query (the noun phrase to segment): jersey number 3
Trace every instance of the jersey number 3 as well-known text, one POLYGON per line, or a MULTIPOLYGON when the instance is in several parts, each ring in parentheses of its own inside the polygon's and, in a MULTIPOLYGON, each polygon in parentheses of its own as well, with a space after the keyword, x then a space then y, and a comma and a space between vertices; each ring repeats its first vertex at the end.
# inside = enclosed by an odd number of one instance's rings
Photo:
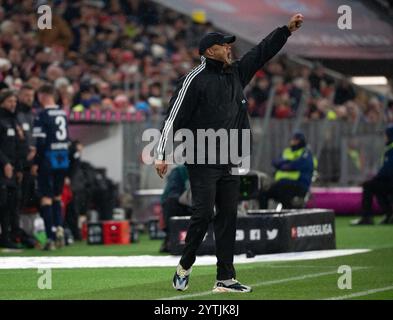
POLYGON ((55 122, 58 127, 58 129, 56 132, 56 136, 57 140, 61 141, 66 139, 67 138, 66 121, 65 117, 59 116, 58 115, 55 119, 55 122))

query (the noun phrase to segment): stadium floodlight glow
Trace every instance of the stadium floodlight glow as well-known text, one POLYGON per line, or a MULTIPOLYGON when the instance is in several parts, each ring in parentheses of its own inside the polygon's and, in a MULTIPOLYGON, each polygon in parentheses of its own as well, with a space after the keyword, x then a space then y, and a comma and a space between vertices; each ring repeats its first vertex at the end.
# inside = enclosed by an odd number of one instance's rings
POLYGON ((354 84, 359 85, 387 85, 388 83, 388 81, 386 77, 382 76, 359 76, 355 77, 352 77, 351 80, 354 84))

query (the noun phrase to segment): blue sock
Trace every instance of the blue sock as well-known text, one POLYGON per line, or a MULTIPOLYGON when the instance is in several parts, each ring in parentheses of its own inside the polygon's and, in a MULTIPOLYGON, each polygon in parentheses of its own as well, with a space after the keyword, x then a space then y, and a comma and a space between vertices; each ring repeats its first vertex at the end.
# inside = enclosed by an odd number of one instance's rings
POLYGON ((56 227, 61 226, 62 226, 63 222, 62 221, 61 202, 61 201, 54 200, 52 206, 54 220, 54 224, 56 227))
POLYGON ((55 240, 55 234, 54 234, 52 229, 53 225, 52 210, 52 206, 50 205, 42 205, 40 208, 40 212, 45 224, 45 229, 48 240, 49 239, 55 240))

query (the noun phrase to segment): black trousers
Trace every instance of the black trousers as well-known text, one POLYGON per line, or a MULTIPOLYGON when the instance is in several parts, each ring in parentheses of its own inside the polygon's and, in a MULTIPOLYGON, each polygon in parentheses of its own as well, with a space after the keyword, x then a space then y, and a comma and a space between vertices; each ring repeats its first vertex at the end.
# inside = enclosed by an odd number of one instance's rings
POLYGON ((231 175, 229 166, 187 165, 189 175, 192 195, 192 215, 185 242, 186 243, 180 263, 183 268, 188 269, 192 266, 196 258, 196 252, 202 241, 207 231, 209 223, 213 220, 216 246, 217 266, 217 280, 225 280, 237 277, 233 264, 233 260, 235 243, 237 210, 240 182, 239 176, 231 175), (217 210, 214 216, 214 206, 217 210))
MULTIPOLYGON (((80 215, 84 215, 87 213, 91 200, 90 194, 87 190, 83 190, 79 188, 77 189, 72 189, 72 199, 67 208, 65 218, 65 227, 70 229, 75 240, 82 240, 81 232, 78 225, 80 215)), ((72 187, 72 181, 71 184, 72 187)))
POLYGON ((2 231, 1 238, 1 242, 6 243, 10 241, 11 230, 13 232, 16 226, 14 224, 17 207, 17 187, 12 187, 1 185, 0 196, 0 215, 1 233, 2 231))
POLYGON ((81 241, 81 234, 78 225, 79 217, 81 213, 86 213, 87 209, 84 210, 85 205, 84 200, 84 196, 77 193, 74 193, 71 202, 68 204, 65 217, 65 227, 70 229, 71 232, 75 240, 79 241, 80 239, 81 241))
POLYGON ((275 182, 266 192, 261 192, 260 197, 260 209, 267 209, 268 205, 268 200, 273 199, 278 202, 282 203, 284 209, 292 209, 293 207, 292 201, 294 197, 304 197, 308 191, 303 187, 297 183, 285 182, 275 182))
POLYGON ((32 168, 28 167, 24 169, 22 182, 20 186, 21 188, 21 197, 20 206, 21 208, 26 207, 31 207, 35 206, 38 207, 40 203, 36 191, 36 185, 35 187, 36 181, 35 182, 36 178, 32 176, 30 171, 31 169, 32 168))
POLYGON ((17 183, 16 200, 17 204, 17 208, 14 212, 11 217, 11 221, 12 237, 14 237, 20 234, 20 229, 19 225, 20 221, 20 215, 23 211, 24 208, 29 207, 36 206, 38 209, 39 202, 34 193, 35 191, 35 177, 32 176, 30 172, 30 168, 25 168, 23 171, 23 177, 21 182, 17 183))
POLYGON ((383 211, 383 213, 389 216, 393 214, 392 208, 392 204, 390 199, 393 195, 392 187, 390 183, 379 179, 374 178, 363 183, 362 206, 362 216, 372 216, 372 207, 373 197, 376 196, 377 200, 383 211))

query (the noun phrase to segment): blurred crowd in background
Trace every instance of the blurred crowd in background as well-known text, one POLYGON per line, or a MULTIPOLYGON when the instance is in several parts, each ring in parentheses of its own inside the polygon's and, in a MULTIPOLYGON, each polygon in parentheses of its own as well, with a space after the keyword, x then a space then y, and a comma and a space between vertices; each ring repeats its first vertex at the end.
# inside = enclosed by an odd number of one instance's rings
POLYGON ((348 79, 335 79, 327 74, 324 67, 318 63, 312 68, 305 66, 291 66, 282 55, 281 58, 270 62, 264 68, 257 73, 247 91, 247 95, 249 102, 249 111, 252 117, 262 117, 266 114, 270 89, 274 83, 275 89, 273 96, 273 105, 271 116, 279 119, 292 118, 298 116, 302 117, 306 120, 317 120, 326 118, 330 120, 345 120, 351 122, 361 121, 368 123, 380 123, 384 117, 393 121, 393 103, 391 102, 384 106, 384 97, 377 94, 371 94, 367 91, 354 87, 348 79), (305 108, 299 110, 304 100, 305 108))
MULTIPOLYGON (((67 110, 77 111, 92 110, 116 110, 126 112, 142 111, 148 116, 160 115, 164 113, 176 80, 201 61, 197 49, 200 36, 215 29, 208 21, 199 21, 162 7, 150 1, 131 0, 89 1, 66 1, 56 0, 49 2, 53 13, 52 30, 38 30, 37 25, 37 5, 49 3, 43 1, 22 0, 17 3, 10 0, 0 0, 0 88, 18 89, 27 82, 36 90, 45 80, 54 83, 59 93, 59 103, 67 110)), ((374 123, 380 122, 384 114, 393 121, 393 103, 384 110, 383 98, 355 88, 346 80, 336 80, 326 74, 323 66, 318 64, 312 68, 301 66, 288 66, 285 56, 268 63, 257 75, 247 89, 251 117, 263 117, 266 113, 271 86, 275 86, 271 116, 279 119, 295 117, 302 103, 302 94, 305 104, 301 116, 307 119, 341 119, 374 123)))

